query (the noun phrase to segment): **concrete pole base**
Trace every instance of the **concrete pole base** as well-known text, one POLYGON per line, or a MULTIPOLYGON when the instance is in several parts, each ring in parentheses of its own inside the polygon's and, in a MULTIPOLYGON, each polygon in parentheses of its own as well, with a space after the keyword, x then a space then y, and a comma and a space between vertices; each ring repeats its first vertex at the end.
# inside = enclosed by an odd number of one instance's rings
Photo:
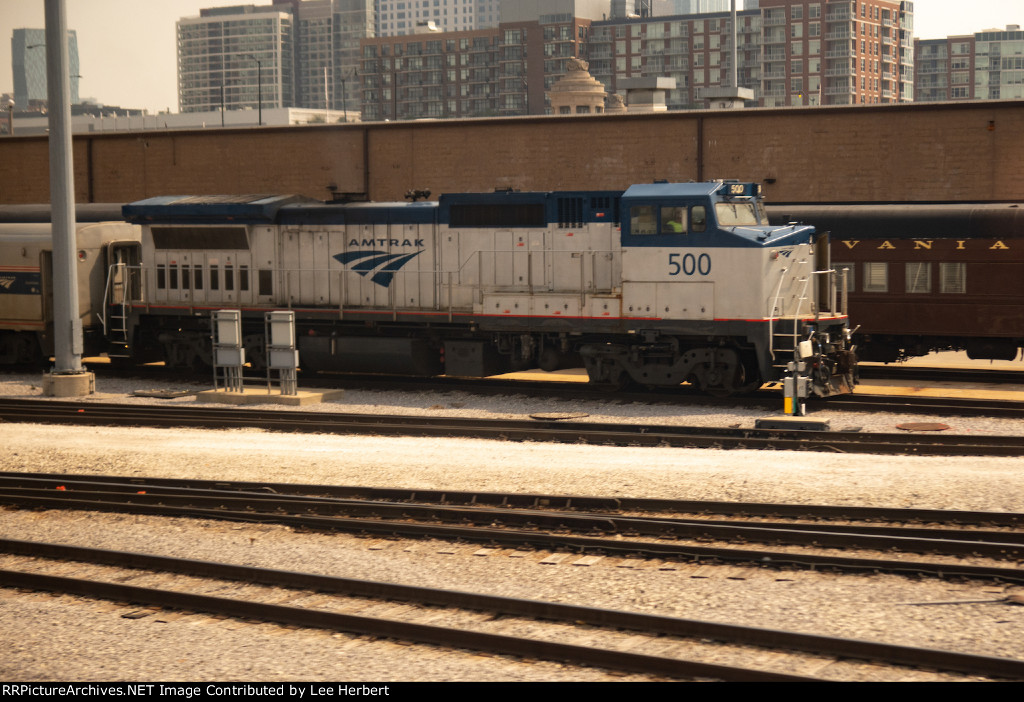
POLYGON ((49 397, 76 397, 95 394, 95 374, 87 371, 74 373, 50 373, 44 374, 42 384, 43 395, 49 397))

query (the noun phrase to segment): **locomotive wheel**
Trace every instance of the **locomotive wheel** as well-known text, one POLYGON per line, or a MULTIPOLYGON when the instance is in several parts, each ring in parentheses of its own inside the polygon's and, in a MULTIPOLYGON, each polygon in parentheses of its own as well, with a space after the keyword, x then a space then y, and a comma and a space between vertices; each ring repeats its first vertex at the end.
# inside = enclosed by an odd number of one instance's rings
POLYGON ((744 365, 741 363, 736 365, 735 370, 731 373, 714 368, 708 368, 700 377, 700 386, 702 391, 714 397, 724 398, 750 391, 758 386, 756 382, 747 383, 744 365))
POLYGON ((612 392, 620 392, 628 390, 632 388, 636 385, 627 371, 619 369, 617 373, 610 373, 608 379, 591 382, 612 392))
POLYGON ((612 392, 621 392, 636 387, 636 383, 627 371, 617 366, 617 364, 603 372, 602 377, 595 378, 594 376, 588 374, 589 382, 593 385, 604 388, 612 392))
POLYGON ((613 382, 613 387, 614 391, 619 392, 637 390, 642 387, 642 384, 634 380, 630 374, 624 370, 623 370, 613 382))

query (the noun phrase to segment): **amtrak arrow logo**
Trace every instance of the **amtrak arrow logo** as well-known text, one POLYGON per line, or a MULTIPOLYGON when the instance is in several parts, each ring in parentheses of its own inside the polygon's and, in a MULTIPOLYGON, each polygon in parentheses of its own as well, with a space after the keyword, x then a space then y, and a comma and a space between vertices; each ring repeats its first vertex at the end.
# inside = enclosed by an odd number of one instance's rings
POLYGON ((393 280, 395 272, 399 270, 412 259, 422 253, 424 249, 410 253, 401 253, 391 254, 381 251, 352 251, 335 255, 334 258, 344 265, 358 261, 350 268, 364 277, 374 271, 370 279, 375 283, 384 287, 389 287, 393 280))

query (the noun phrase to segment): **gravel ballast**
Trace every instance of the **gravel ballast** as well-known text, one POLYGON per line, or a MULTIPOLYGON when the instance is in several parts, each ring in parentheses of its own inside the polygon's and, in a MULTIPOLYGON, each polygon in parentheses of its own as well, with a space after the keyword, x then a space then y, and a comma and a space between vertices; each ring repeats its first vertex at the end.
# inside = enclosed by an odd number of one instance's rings
MULTIPOLYGON (((875 456, 800 452, 609 447, 472 440, 278 434, 256 430, 211 431, 176 429, 64 427, 9 423, 2 426, 2 470, 489 491, 998 511, 1021 511, 1024 500, 1024 459, 875 456)), ((475 546, 448 547, 433 541, 379 543, 346 535, 299 534, 285 528, 152 517, 2 510, 0 532, 4 538, 33 539, 450 588, 949 649, 1024 659, 1024 608, 998 604, 913 606, 920 602, 999 599, 1013 589, 991 584, 919 581, 893 576, 846 576, 749 568, 706 569, 653 563, 625 569, 610 558, 589 567, 540 565, 543 555, 474 557, 475 546)), ((125 620, 105 603, 0 591, 0 639, 9 653, 0 664, 5 679, 390 680, 629 680, 600 671, 581 671, 547 663, 534 664, 331 634, 187 619, 158 624, 152 618, 125 620)), ((398 393, 347 391, 343 399, 308 410, 517 418, 539 412, 584 412, 594 421, 749 427, 763 413, 740 408, 727 411, 605 402, 571 402, 523 397, 481 397, 460 393, 398 393)), ((1018 434, 1020 423, 1007 420, 929 418, 828 413, 834 429, 857 425, 872 431, 893 431, 901 421, 943 421, 957 433, 1018 434)), ((188 404, 195 401, 127 398, 133 386, 101 378, 98 395, 85 400, 188 404)), ((8 375, 0 379, 0 397, 38 396, 37 377, 8 375)))

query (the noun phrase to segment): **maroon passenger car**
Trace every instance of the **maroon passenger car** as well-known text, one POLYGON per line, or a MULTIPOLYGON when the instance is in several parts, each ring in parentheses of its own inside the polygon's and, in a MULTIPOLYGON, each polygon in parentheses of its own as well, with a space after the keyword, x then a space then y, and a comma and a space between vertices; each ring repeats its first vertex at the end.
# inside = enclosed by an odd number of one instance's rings
POLYGON ((972 359, 1014 360, 1024 345, 1024 207, 1016 204, 954 204, 852 205, 809 205, 768 207, 772 224, 799 221, 831 234, 831 266, 836 269, 849 268, 847 288, 852 326, 860 325, 856 338, 860 359, 887 362, 940 350, 965 350, 972 359))

